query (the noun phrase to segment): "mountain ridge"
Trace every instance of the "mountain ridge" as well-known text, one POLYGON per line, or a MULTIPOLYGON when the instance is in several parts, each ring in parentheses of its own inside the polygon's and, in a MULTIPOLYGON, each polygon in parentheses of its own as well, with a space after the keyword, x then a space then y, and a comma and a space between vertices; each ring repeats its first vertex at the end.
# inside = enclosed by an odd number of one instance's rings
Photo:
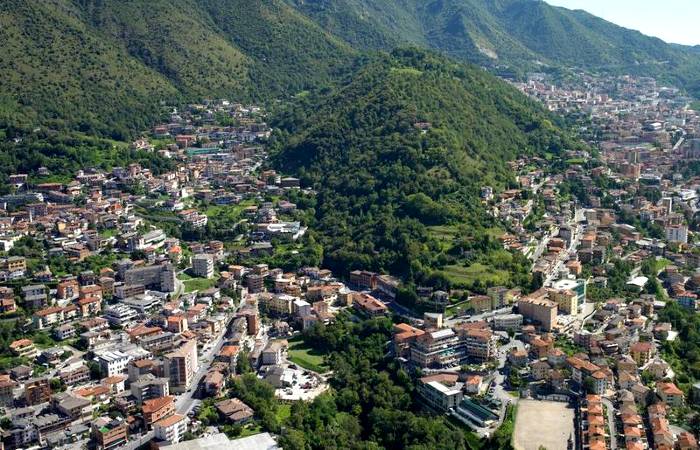
POLYGON ((0 83, 5 88, 0 100, 0 127, 30 129, 38 125, 79 130, 123 139, 145 128, 159 116, 159 102, 198 100, 208 97, 228 97, 242 99, 269 99, 293 94, 332 81, 335 71, 353 62, 358 53, 344 42, 332 36, 293 8, 279 0, 161 0, 124 2, 113 0, 7 0, 0 5, 0 38, 6 43, 0 56, 0 83))
POLYGON ((286 0, 293 6, 333 33, 366 48, 387 49, 397 41, 426 46, 462 60, 490 67, 500 73, 522 73, 533 70, 571 67, 595 71, 602 70, 652 76, 686 89, 695 96, 700 96, 700 53, 697 48, 667 43, 658 38, 644 35, 640 32, 619 26, 581 10, 574 10, 553 6, 541 0, 402 0, 400 8, 382 6, 391 3, 384 0, 286 0), (373 17, 361 20, 360 11, 379 11, 373 17), (372 29, 372 37, 367 37, 368 29, 372 29), (361 24, 353 29, 352 24, 361 24))

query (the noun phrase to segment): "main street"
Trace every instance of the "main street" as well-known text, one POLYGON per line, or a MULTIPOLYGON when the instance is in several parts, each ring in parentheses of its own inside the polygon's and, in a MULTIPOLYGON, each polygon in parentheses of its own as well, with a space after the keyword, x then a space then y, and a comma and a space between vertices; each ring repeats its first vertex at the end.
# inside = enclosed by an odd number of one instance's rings
POLYGON ((191 388, 189 390, 177 397, 175 404, 178 414, 187 414, 195 404, 200 403, 200 400, 194 398, 194 393, 196 392, 201 381, 208 371, 214 358, 220 351, 224 343, 229 324, 240 306, 239 305, 234 313, 228 316, 226 323, 216 340, 214 345, 211 346, 210 349, 198 357, 199 368, 194 376, 191 388))

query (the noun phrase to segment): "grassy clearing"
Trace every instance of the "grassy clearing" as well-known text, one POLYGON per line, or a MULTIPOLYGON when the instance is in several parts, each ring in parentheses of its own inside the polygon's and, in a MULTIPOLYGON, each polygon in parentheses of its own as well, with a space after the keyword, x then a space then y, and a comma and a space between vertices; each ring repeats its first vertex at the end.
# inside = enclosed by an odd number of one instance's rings
POLYGON ((428 227, 428 231, 431 237, 439 242, 442 249, 447 250, 451 247, 455 239, 459 234, 458 226, 452 225, 446 225, 444 226, 432 226, 428 227))
POLYGON ((250 436, 262 433, 263 431, 262 426, 256 423, 257 424, 250 424, 245 426, 238 437, 239 438, 247 437, 250 436))
POLYGON ((291 416, 291 404, 286 403, 282 403, 278 406, 277 410, 276 414, 275 414, 280 423, 284 423, 285 420, 291 416))
POLYGON ((185 292, 187 293, 195 291, 200 291, 208 289, 215 286, 217 281, 217 277, 214 277, 210 279, 200 278, 190 278, 183 281, 185 288, 185 292))
MULTIPOLYGON (((460 237, 462 233, 460 229, 461 225, 457 224, 458 225, 447 225, 431 226, 427 227, 429 235, 440 243, 443 250, 447 250, 451 248, 456 239, 460 237)), ((484 233, 495 239, 499 237, 504 233, 503 229, 496 227, 484 229, 484 233)))
POLYGON ((507 271, 495 269, 492 267, 479 263, 474 263, 467 267, 456 265, 447 266, 441 271, 454 285, 472 285, 476 280, 480 280, 485 284, 490 282, 494 285, 506 285, 509 279, 509 275, 507 271))
POLYGON ((329 370, 329 366, 324 361, 323 354, 309 347, 299 338, 295 338, 289 341, 288 358, 290 361, 306 369, 319 373, 323 373, 329 370))
POLYGON ((390 72, 395 73, 401 75, 406 75, 419 76, 423 74, 420 70, 413 68, 402 68, 392 67, 390 72))
POLYGON ((445 311, 445 317, 452 317, 463 313, 469 305, 469 301, 466 300, 461 302, 448 306, 445 311))

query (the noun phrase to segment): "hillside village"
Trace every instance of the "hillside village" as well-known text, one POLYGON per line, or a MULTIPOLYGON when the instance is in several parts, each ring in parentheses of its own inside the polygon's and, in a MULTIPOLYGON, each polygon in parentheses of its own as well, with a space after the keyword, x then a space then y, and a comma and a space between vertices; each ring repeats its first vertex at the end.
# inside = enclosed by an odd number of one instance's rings
POLYGON ((677 352, 690 331, 680 315, 698 311, 700 246, 696 237, 700 167, 700 117, 678 91, 658 87, 653 80, 626 77, 613 80, 582 77, 559 85, 538 73, 517 87, 577 121, 579 132, 600 152, 570 152, 563 161, 524 157, 510 164, 519 187, 501 191, 486 185, 481 190, 482 206, 504 226, 497 238, 505 251, 524 254, 531 265, 533 285, 527 287, 486 282, 477 288, 417 286, 421 309, 404 303, 400 278, 356 268, 337 275, 322 267, 320 251, 309 228, 308 206, 316 194, 294 178, 269 168, 266 141, 272 134, 264 109, 221 100, 170 111, 170 121, 156 126, 131 146, 172 161, 174 169, 157 174, 136 163, 106 171, 84 168, 68 182, 52 182, 49 170, 40 170, 41 180, 22 173, 10 176, 14 192, 1 197, 0 243, 2 247, 0 307, 4 320, 0 383, 2 440, 5 448, 137 448, 150 442, 151 448, 176 449, 184 441, 236 442, 276 449, 275 436, 264 431, 261 413, 235 395, 245 374, 255 374, 285 406, 279 414, 289 414, 289 403, 311 400, 330 389, 327 360, 304 337, 336 321, 394 317, 390 356, 409 373, 418 373, 415 396, 427 412, 447 416, 483 438, 513 425, 515 448, 526 448, 535 431, 547 448, 695 450, 700 390, 696 366, 687 374, 677 352))

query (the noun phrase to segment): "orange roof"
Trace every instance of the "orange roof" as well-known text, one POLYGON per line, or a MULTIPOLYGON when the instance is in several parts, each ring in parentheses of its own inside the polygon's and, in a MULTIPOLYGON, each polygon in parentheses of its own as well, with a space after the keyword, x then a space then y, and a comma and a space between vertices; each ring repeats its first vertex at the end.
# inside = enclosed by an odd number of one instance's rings
POLYGON ((133 361, 133 365, 138 368, 142 368, 146 367, 151 366, 155 363, 154 362, 150 360, 142 359, 144 360, 139 360, 133 361))
POLYGON ((109 394, 111 390, 105 386, 93 386, 91 387, 87 387, 79 389, 74 392, 78 395, 84 397, 90 397, 109 394))
POLYGON ((625 427, 624 428, 624 433, 625 437, 641 437, 641 430, 637 427, 627 426, 625 427))
POLYGON ((162 331, 162 329, 158 327, 148 327, 144 325, 140 325, 135 327, 128 331, 129 336, 133 338, 145 335, 156 333, 162 331))
POLYGON ((394 326, 394 330, 396 333, 394 337, 396 341, 403 341, 412 337, 420 336, 424 334, 424 331, 404 323, 401 323, 394 326))
POLYGON ((593 378, 601 380, 606 378, 605 372, 604 374, 602 371, 596 371, 591 375, 593 378))
POLYGON ((479 375, 469 375, 467 378, 465 383, 468 385, 479 385, 482 381, 482 377, 479 375))
POLYGON ((458 378, 459 378, 457 374, 436 373, 438 374, 428 375, 419 379, 423 383, 428 383, 434 381, 443 384, 449 384, 451 385, 457 382, 458 378))
POLYGON ((697 449, 698 445, 697 441, 695 437, 692 433, 687 432, 683 432, 678 435, 678 440, 679 444, 682 449, 690 448, 697 449))
POLYGON ((181 333, 181 336, 187 339, 193 339, 197 337, 197 335, 191 330, 186 330, 181 333))
POLYGON ((33 344, 33 341, 29 339, 21 339, 13 341, 10 345, 10 349, 15 349, 28 346, 33 344))
POLYGON ((174 414, 166 418, 160 420, 154 423, 153 426, 169 427, 185 419, 185 416, 177 414, 174 414))
POLYGON ((103 384, 107 384, 111 385, 112 384, 116 384, 126 380, 126 377, 122 375, 117 375, 115 376, 107 377, 101 380, 102 385, 103 384))
POLYGON ((101 298, 98 296, 89 295, 78 300, 78 304, 83 305, 85 305, 90 303, 101 302, 101 298))
POLYGON ((644 448, 643 444, 641 442, 637 441, 630 441, 626 443, 626 450, 643 450, 644 448))
POLYGON ((165 397, 161 397, 148 400, 144 401, 142 409, 144 413, 152 413, 170 405, 173 403, 173 396, 167 396, 165 397))
POLYGON ((237 355, 239 351, 239 347, 237 346, 232 345, 223 346, 219 353, 220 356, 225 357, 231 357, 237 355))
POLYGON ((49 307, 36 312, 34 314, 38 316, 46 316, 48 315, 57 313, 62 311, 64 309, 63 308, 56 306, 52 306, 54 307, 49 307))
POLYGON ((603 415, 589 415, 587 419, 588 419, 589 426, 592 428, 595 427, 600 427, 604 426, 604 420, 602 416, 603 415))
POLYGON ((661 390, 664 394, 669 395, 683 395, 683 393, 674 383, 670 382, 661 382, 657 383, 657 388, 661 390))

